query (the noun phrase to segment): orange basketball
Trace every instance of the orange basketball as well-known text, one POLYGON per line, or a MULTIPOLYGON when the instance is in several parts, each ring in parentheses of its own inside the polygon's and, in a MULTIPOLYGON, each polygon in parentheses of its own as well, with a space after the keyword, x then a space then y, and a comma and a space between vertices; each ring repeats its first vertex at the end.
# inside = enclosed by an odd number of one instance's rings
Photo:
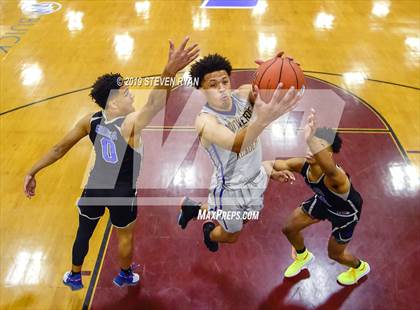
POLYGON ((258 86, 260 93, 262 99, 267 102, 270 100, 274 89, 276 89, 279 83, 283 83, 282 89, 288 89, 293 86, 297 89, 300 89, 305 86, 305 81, 303 72, 299 65, 295 62, 286 57, 281 57, 277 56, 261 64, 257 70, 253 84, 258 86))

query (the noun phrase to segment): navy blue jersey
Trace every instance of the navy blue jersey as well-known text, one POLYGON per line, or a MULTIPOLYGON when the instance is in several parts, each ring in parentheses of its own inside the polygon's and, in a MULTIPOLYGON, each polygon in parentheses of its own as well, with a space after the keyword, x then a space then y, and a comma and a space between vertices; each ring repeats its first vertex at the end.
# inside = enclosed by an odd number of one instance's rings
POLYGON ((321 176, 317 181, 313 182, 309 181, 308 173, 309 175, 310 166, 306 161, 302 169, 301 173, 304 178, 305 182, 314 192, 321 201, 324 202, 328 209, 339 214, 349 212, 353 212, 361 206, 363 201, 360 194, 354 189, 349 176, 350 185, 350 189, 348 193, 341 194, 335 193, 328 189, 324 182, 325 174, 321 175, 321 176))
POLYGON ((94 146, 95 153, 96 157, 94 166, 90 173, 86 188, 107 189, 111 189, 121 187, 129 187, 134 188, 139 174, 142 154, 131 147, 121 134, 121 126, 126 117, 116 117, 112 121, 107 121, 104 113, 101 111, 94 114, 91 119, 90 130, 89 137, 94 146))

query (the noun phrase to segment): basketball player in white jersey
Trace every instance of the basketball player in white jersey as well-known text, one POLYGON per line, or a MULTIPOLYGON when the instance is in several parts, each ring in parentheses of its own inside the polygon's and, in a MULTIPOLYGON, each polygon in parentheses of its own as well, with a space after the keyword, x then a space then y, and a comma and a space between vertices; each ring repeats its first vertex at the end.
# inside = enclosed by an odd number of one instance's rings
MULTIPOLYGON (((142 156, 141 151, 141 132, 150 122, 155 115, 165 106, 170 88, 166 83, 153 89, 146 103, 141 110, 136 112, 132 104, 134 99, 127 85, 123 85, 122 75, 110 73, 99 77, 92 87, 90 95, 102 110, 95 113, 91 113, 80 119, 64 138, 60 141, 28 171, 24 181, 24 192, 28 198, 35 196, 36 181, 35 177, 38 172, 60 159, 81 139, 88 136, 93 144, 95 152, 95 164, 90 172, 89 179, 78 203, 79 225, 73 247, 71 271, 65 273, 63 283, 73 290, 83 289, 81 273, 82 265, 88 252, 89 242, 99 220, 104 213, 105 207, 109 209, 110 219, 117 232, 119 261, 121 269, 113 281, 116 286, 134 285, 139 282, 139 275, 131 270, 133 251, 133 230, 137 215, 136 194, 136 182, 139 171, 139 164, 142 156)), ((186 48, 189 39, 187 36, 177 50, 171 41, 168 61, 161 76, 163 78, 170 78, 198 57, 199 50, 196 44, 186 48)))
MULTIPOLYGON (((197 78, 199 82, 197 86, 205 95, 207 102, 196 118, 195 125, 202 145, 209 155, 214 167, 214 171, 210 185, 207 206, 196 203, 188 198, 183 199, 178 224, 184 229, 190 220, 197 217, 200 209, 214 211, 222 210, 226 216, 221 216, 217 218, 219 226, 210 221, 204 223, 203 227, 204 241, 208 249, 213 252, 218 250, 218 243, 233 243, 237 241, 243 226, 245 213, 252 211, 259 212, 263 207, 263 195, 268 183, 268 175, 262 164, 262 151, 258 137, 268 125, 282 115, 293 109, 303 94, 292 88, 286 92, 281 90, 282 84, 277 87, 269 103, 263 102, 258 94, 258 87, 251 91, 251 85, 243 85, 236 91, 232 91, 230 78, 231 66, 227 59, 217 54, 213 54, 205 57, 192 65, 190 72, 192 79, 197 78)), ((294 177, 290 173, 284 172, 284 180, 294 177)))

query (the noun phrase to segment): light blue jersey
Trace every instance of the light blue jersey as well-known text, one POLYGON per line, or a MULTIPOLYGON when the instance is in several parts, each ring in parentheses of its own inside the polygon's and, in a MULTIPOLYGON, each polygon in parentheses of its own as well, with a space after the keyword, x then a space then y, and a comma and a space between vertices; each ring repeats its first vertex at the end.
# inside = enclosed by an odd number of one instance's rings
MULTIPOLYGON (((254 143, 245 149, 241 150, 240 154, 227 150, 219 146, 212 144, 205 148, 209 155, 214 166, 214 172, 212 177, 211 188, 220 187, 228 189, 239 189, 257 177, 260 171, 262 160, 262 152, 259 137, 254 143)), ((248 101, 243 100, 232 94, 232 107, 231 111, 218 111, 212 108, 207 103, 202 109, 201 113, 206 113, 215 116, 220 124, 224 125, 234 133, 235 133, 248 124, 252 116, 252 106, 248 101)))

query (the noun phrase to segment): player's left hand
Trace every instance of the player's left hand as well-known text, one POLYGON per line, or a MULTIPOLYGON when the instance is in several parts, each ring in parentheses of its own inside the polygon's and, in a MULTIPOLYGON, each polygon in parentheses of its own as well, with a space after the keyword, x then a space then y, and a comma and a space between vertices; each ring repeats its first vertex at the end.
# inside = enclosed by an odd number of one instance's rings
POLYGON ((304 129, 305 136, 305 140, 308 142, 312 139, 316 130, 316 113, 314 109, 311 109, 311 112, 308 118, 307 123, 304 129))
POLYGON ((27 198, 31 198, 31 197, 35 196, 36 181, 34 176, 30 175, 26 175, 24 181, 24 192, 27 198))
POLYGON ((293 173, 287 170, 279 171, 277 171, 273 169, 273 170, 271 173, 271 179, 278 181, 282 183, 286 183, 290 181, 292 184, 295 180, 295 178, 293 173))
POLYGON ((194 44, 186 49, 186 46, 190 38, 187 36, 178 48, 175 48, 173 41, 169 39, 169 43, 170 47, 169 50, 168 62, 165 68, 165 72, 173 76, 178 72, 184 68, 199 56, 200 49, 198 48, 198 44, 194 44))

